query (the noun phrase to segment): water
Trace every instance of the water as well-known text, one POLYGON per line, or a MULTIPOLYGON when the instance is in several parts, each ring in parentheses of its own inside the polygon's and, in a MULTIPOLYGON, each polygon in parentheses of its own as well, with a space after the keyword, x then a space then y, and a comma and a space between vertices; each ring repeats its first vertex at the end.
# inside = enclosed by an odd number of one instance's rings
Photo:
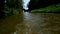
POLYGON ((10 16, 4 19, 1 19, 0 22, 0 34, 60 34, 60 14, 54 13, 35 13, 23 12, 23 14, 21 15, 16 15, 10 16))

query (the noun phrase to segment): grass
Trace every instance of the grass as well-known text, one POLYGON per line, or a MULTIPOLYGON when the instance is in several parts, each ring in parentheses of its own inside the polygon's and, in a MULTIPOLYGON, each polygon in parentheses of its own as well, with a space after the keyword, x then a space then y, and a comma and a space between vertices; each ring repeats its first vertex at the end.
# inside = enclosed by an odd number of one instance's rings
POLYGON ((60 10, 60 4, 55 4, 57 5, 46 6, 48 7, 37 9, 30 11, 34 13, 41 12, 59 12, 60 10))

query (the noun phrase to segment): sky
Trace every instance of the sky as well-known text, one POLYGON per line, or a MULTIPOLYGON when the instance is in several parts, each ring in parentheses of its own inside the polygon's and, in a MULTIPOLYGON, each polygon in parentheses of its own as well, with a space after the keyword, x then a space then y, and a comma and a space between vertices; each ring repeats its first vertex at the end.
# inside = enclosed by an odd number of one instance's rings
POLYGON ((23 0, 23 7, 26 11, 28 9, 27 4, 28 4, 30 0, 23 0))

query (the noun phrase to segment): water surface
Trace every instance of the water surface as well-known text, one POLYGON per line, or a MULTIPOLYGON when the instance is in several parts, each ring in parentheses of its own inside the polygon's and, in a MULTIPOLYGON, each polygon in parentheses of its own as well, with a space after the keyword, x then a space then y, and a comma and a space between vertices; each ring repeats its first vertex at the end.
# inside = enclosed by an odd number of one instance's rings
POLYGON ((60 34, 60 14, 56 13, 35 13, 23 12, 23 14, 21 15, 16 15, 10 16, 4 19, 1 19, 0 22, 0 34, 60 34))

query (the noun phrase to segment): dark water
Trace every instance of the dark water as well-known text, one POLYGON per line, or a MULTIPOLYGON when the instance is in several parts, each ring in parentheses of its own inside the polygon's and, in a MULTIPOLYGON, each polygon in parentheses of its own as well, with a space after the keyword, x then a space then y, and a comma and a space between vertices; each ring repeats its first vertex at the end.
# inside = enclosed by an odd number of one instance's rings
POLYGON ((56 13, 35 13, 23 12, 23 14, 21 15, 16 15, 10 16, 4 19, 1 19, 0 22, 0 34, 60 34, 60 14, 56 13))

